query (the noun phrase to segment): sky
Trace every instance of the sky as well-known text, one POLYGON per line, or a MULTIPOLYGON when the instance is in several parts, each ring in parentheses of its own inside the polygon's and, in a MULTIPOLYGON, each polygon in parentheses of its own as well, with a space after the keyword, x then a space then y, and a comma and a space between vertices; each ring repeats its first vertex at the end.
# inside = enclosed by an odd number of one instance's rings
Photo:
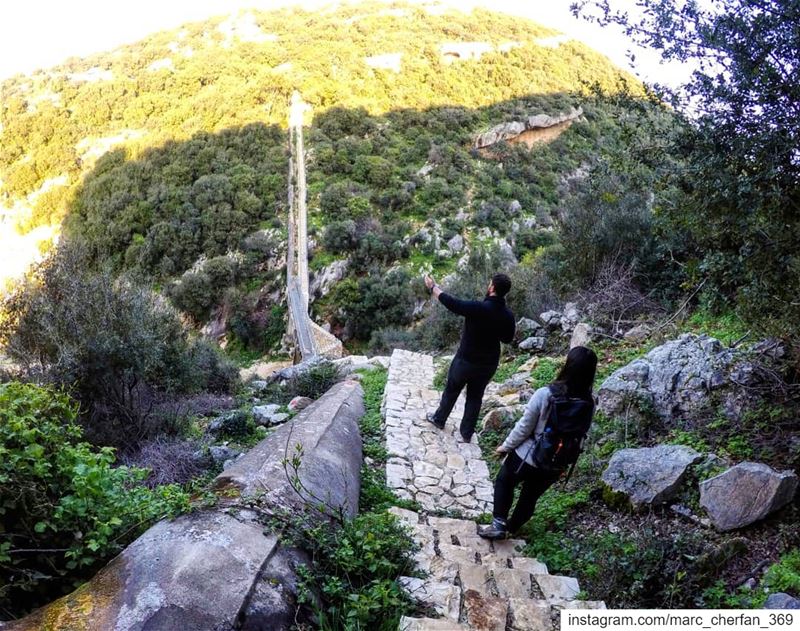
MULTIPOLYGON (((297 2, 282 0, 139 0, 134 2, 115 0, 6 0, 0 4, 0 80, 20 72, 26 73, 59 64, 71 56, 82 56, 115 48, 121 45, 134 42, 153 32, 175 28, 185 22, 197 21, 247 8, 268 9, 295 4, 310 8, 331 5, 331 0, 304 0, 297 2)), ((675 85, 687 77, 688 71, 680 66, 661 66, 655 54, 635 48, 637 66, 629 68, 626 52, 632 45, 623 34, 589 24, 572 16, 569 10, 570 0, 549 0, 545 2, 526 0, 446 0, 442 2, 463 9, 480 6, 528 18, 582 40, 609 57, 620 66, 630 70, 645 80, 675 85)), ((633 0, 617 0, 615 6, 633 5, 633 0)))

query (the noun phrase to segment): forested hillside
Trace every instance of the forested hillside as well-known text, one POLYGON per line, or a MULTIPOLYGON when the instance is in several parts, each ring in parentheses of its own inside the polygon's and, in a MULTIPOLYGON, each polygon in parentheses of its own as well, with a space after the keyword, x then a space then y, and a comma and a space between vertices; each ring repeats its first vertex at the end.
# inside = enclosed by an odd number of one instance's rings
POLYGON ((508 264, 552 242, 552 224, 567 177, 643 134, 626 122, 628 106, 611 104, 609 94, 642 92, 636 81, 580 42, 553 38, 554 33, 530 22, 483 11, 465 14, 398 5, 366 5, 315 14, 298 10, 241 14, 155 35, 135 45, 4 82, 0 167, 7 217, 22 232, 66 219, 65 234, 84 244, 92 262, 143 275, 165 290, 172 302, 201 325, 214 315, 233 347, 262 353, 275 347, 284 312, 273 304, 281 295, 287 177, 285 128, 289 96, 295 86, 312 108, 308 143, 313 269, 319 273, 317 317, 328 320, 342 338, 368 341, 375 329, 412 322, 415 287, 407 281, 424 269, 452 273, 460 257, 477 248, 506 248, 508 264), (582 112, 571 127, 533 146, 502 143, 488 152, 471 149, 476 136, 494 126, 544 114, 555 116, 572 111, 582 112), (379 281, 390 267, 389 284, 379 281))
MULTIPOLYGON (((635 20, 599 0, 574 10, 602 24, 616 23, 667 59, 698 61, 700 70, 681 90, 665 93, 643 85, 590 48, 531 22, 481 9, 467 14, 432 5, 374 2, 319 10, 246 11, 159 33, 127 46, 0 83, 0 240, 13 230, 39 249, 44 261, 4 292, 0 311, 0 619, 12 619, 74 588, 154 521, 209 501, 208 480, 357 367, 366 393, 361 518, 378 526, 376 539, 407 554, 411 543, 383 509, 400 501, 390 489, 381 413, 388 357, 397 348, 440 356, 454 349, 462 322, 429 298, 421 279, 428 272, 456 296, 480 297, 492 272, 507 271, 514 283, 508 300, 519 325, 485 398, 479 445, 488 459, 536 388, 554 380, 569 345, 590 345, 597 351, 599 407, 586 449, 570 482, 547 493, 524 533, 528 553, 548 562, 552 571, 576 572, 584 588, 614 607, 761 606, 770 590, 800 596, 796 482, 798 468, 800 267, 798 203, 800 115, 798 8, 786 0, 713 0, 714 11, 673 0, 653 0, 635 20), (295 89, 310 107, 305 118, 311 316, 341 339, 352 357, 289 369, 285 289, 289 179, 288 106, 295 89), (679 494, 638 512, 601 479, 626 453, 677 447, 694 462, 679 494), (732 505, 727 494, 712 508, 702 498, 708 482, 751 461, 794 484, 790 494, 728 530, 702 516, 732 505)), ((319 557, 343 561, 320 574, 324 607, 363 626, 390 622, 415 608, 396 586, 397 566, 373 580, 383 548, 366 551, 309 530, 319 557), (353 558, 363 565, 363 586, 351 583, 353 558)), ((372 546, 356 519, 347 526, 355 543, 372 546)), ((657 455, 647 466, 619 465, 646 474, 667 460, 657 455)), ((746 484, 732 483, 739 500, 750 503, 746 484)), ((448 362, 442 362, 434 387, 442 387, 448 362)))

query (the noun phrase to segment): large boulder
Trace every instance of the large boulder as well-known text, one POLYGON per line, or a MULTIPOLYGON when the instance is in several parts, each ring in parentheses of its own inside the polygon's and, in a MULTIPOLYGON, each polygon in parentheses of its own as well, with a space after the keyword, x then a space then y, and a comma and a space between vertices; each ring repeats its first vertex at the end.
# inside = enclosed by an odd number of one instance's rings
MULTIPOLYGON (((96 631, 186 631, 214 631, 233 628, 260 574, 261 568, 276 548, 277 537, 265 534, 261 524, 244 522, 221 512, 201 512, 156 524, 130 545, 90 581, 71 594, 62 598, 18 621, 6 623, 3 631, 36 631, 44 629, 78 629, 96 631)), ((288 625, 261 628, 289 629, 288 625)))
POLYGON ((344 381, 335 385, 312 405, 300 412, 291 423, 282 425, 216 478, 214 487, 221 490, 236 490, 243 496, 259 496, 262 504, 268 507, 304 509, 307 503, 323 503, 331 510, 343 510, 345 515, 354 516, 358 509, 362 452, 358 421, 364 413, 363 390, 356 381, 344 381), (285 468, 284 458, 292 459, 298 451, 298 445, 303 454, 297 472, 300 488, 291 482, 294 472, 285 468))
POLYGON ((708 405, 710 392, 727 384, 727 371, 736 356, 734 350, 724 348, 718 340, 703 335, 683 334, 680 338, 653 349, 643 357, 634 361, 612 373, 603 383, 598 392, 598 409, 608 416, 624 415, 633 401, 639 408, 649 407, 662 419, 668 420, 692 414, 708 405))
POLYGON ((762 519, 792 501, 798 486, 798 476, 791 470, 778 472, 764 463, 743 462, 716 476, 700 483, 700 504, 707 512, 714 526, 720 530, 725 531, 741 528, 762 519))
POLYGON ((690 466, 702 460, 702 455, 689 447, 680 445, 662 445, 650 448, 624 449, 615 452, 602 476, 602 481, 606 486, 612 499, 625 498, 633 508, 638 509, 648 505, 662 504, 670 500, 679 489, 690 466))
POLYGON ((340 281, 346 276, 349 265, 348 259, 344 259, 335 261, 313 273, 309 285, 309 295, 312 301, 317 298, 325 296, 336 283, 340 281))
POLYGON ((591 325, 581 322, 575 326, 570 339, 570 349, 580 346, 588 346, 591 341, 593 331, 591 325))

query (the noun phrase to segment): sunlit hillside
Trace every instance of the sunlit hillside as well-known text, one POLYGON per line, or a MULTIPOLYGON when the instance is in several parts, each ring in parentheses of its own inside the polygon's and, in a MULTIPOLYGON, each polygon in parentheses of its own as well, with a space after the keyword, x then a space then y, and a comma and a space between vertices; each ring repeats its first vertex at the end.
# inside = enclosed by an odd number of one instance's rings
MULTIPOLYGON (((138 43, 84 59, 71 59, 60 66, 5 80, 0 87, 0 200, 2 223, 23 234, 43 225, 59 225, 84 177, 107 151, 122 147, 129 159, 172 140, 183 141, 200 131, 213 133, 254 122, 285 127, 287 100, 296 86, 317 115, 330 107, 363 108, 373 116, 406 107, 422 111, 433 106, 481 107, 525 96, 585 91, 592 82, 613 90, 624 73, 588 47, 531 22, 482 10, 465 15, 441 7, 382 3, 343 7, 319 12, 288 9, 272 12, 245 12, 155 34, 138 43)), ((4 248, 1 276, 19 270, 22 254, 4 248)))

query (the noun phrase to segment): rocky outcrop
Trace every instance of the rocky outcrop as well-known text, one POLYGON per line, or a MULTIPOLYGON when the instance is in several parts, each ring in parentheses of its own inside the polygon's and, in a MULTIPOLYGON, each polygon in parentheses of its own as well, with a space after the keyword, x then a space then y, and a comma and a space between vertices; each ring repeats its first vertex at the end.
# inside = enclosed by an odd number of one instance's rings
POLYGON ((507 141, 519 136, 525 132, 531 130, 545 129, 573 121, 583 115, 582 107, 572 108, 567 112, 553 116, 541 114, 528 117, 522 121, 513 121, 497 125, 477 136, 473 144, 474 149, 480 149, 489 147, 502 141, 507 141))
POLYGON ((747 462, 741 463, 714 477, 700 483, 700 504, 707 512, 714 526, 719 530, 726 531, 744 527, 761 519, 792 501, 798 486, 798 476, 791 470, 779 472, 762 463, 747 462))
POLYGON ((309 286, 309 295, 311 301, 325 296, 335 284, 343 279, 347 273, 350 262, 346 259, 335 261, 313 273, 309 286))
POLYGON ((740 419, 746 410, 751 408, 771 393, 783 370, 779 363, 780 351, 766 342, 757 343, 748 349, 726 348, 718 340, 704 335, 684 334, 678 338, 655 348, 644 356, 617 370, 603 382, 598 392, 599 410, 610 416, 654 414, 667 423, 676 419, 691 417, 713 405, 720 404, 721 409, 729 418, 740 419))
POLYGON ((259 495, 262 505, 304 510, 306 501, 316 503, 323 502, 331 510, 342 510, 346 516, 357 514, 360 485, 360 471, 362 456, 358 421, 364 413, 363 392, 360 385, 353 381, 345 381, 337 384, 311 406, 301 411, 291 422, 281 426, 215 479, 215 488, 221 490, 234 490, 244 496, 259 495), (287 471, 283 463, 284 458, 294 458, 298 444, 302 450, 301 462, 297 471, 301 488, 298 492, 292 482, 294 471, 287 471))
POLYGON ((671 419, 695 412, 708 404, 710 392, 723 386, 726 382, 726 373, 734 358, 734 351, 724 348, 718 340, 703 335, 683 334, 679 339, 668 342, 616 371, 604 381, 598 393, 600 411, 611 416, 625 414, 631 402, 650 407, 662 419, 671 419))
POLYGON ((652 448, 624 449, 615 452, 611 458, 608 466, 602 475, 602 481, 611 493, 611 498, 615 500, 621 495, 636 509, 649 505, 663 504, 675 495, 684 479, 688 468, 702 459, 702 455, 689 447, 678 445, 663 445, 652 448))

